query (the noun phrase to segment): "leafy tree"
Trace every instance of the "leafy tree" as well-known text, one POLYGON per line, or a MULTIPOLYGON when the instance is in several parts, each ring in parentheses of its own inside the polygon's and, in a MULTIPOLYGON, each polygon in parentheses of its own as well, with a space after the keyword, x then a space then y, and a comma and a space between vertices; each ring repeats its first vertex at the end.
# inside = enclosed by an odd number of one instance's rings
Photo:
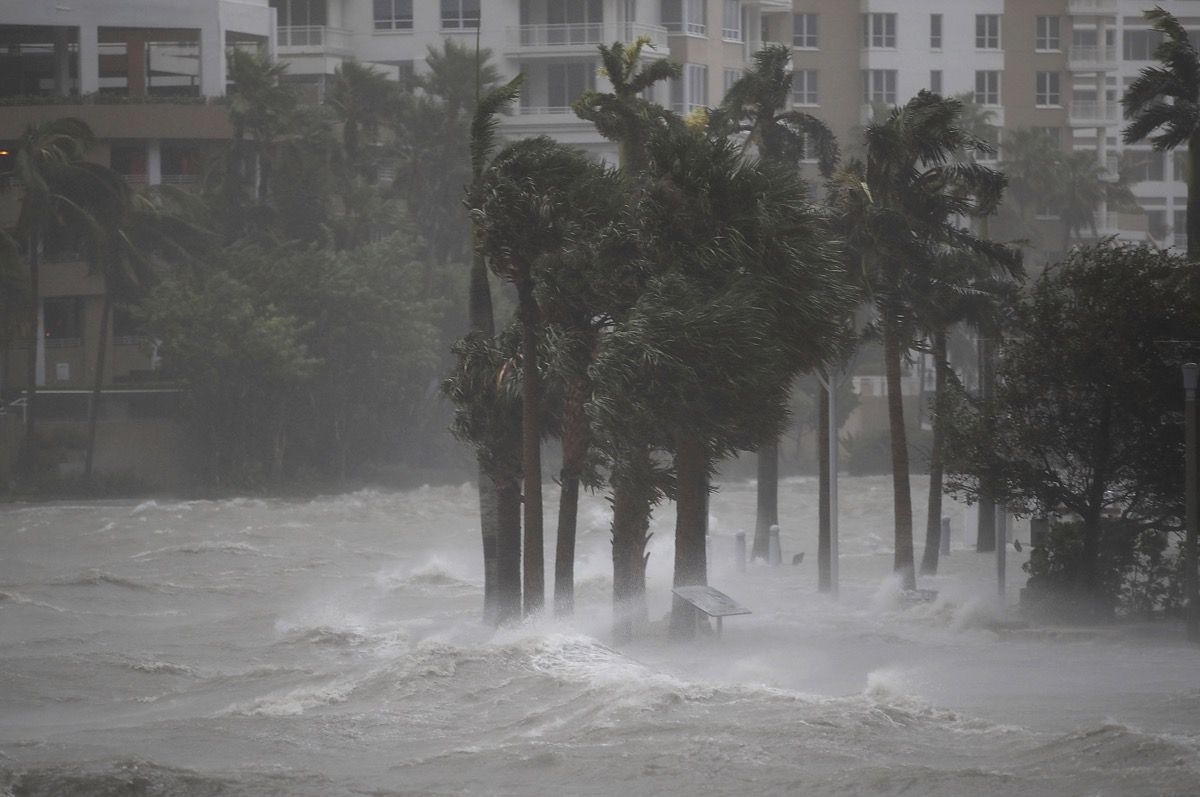
POLYGON ((1156 151, 1172 150, 1185 142, 1188 150, 1187 254, 1190 261, 1200 260, 1200 57, 1186 30, 1178 19, 1160 6, 1144 12, 1145 17, 1163 37, 1154 54, 1160 65, 1143 68, 1137 79, 1127 87, 1122 103, 1129 123, 1123 132, 1123 141, 1128 144, 1139 142, 1149 137, 1156 151))
POLYGON ((1077 517, 1082 525, 1077 575, 1069 586, 1089 599, 1107 603, 1100 565, 1104 516, 1114 513, 1126 528, 1163 533, 1181 529, 1183 484, 1179 462, 1183 459, 1178 371, 1159 342, 1187 338, 1200 324, 1194 281, 1189 282, 1186 262, 1163 251, 1107 242, 1073 251, 1066 261, 1044 273, 1018 308, 1017 321, 1022 334, 1008 345, 1000 370, 992 414, 984 413, 977 400, 963 398, 952 410, 947 442, 948 488, 970 500, 978 496, 978 473, 989 470, 998 476, 999 497, 1026 512, 1042 515, 1065 514, 1077 517))

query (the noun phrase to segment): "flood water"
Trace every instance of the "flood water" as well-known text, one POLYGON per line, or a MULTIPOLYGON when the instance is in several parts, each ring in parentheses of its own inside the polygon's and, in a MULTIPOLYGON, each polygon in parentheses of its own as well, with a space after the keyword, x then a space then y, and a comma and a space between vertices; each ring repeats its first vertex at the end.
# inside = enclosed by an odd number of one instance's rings
MULTIPOLYGON (((1125 626, 1093 632, 1022 627, 996 603, 994 558, 972 553, 960 506, 951 505, 954 545, 940 575, 920 582, 940 594, 932 604, 905 606, 891 577, 890 478, 842 479, 842 591, 837 603, 816 591, 815 482, 793 478, 780 487, 785 566, 735 572, 732 534, 753 529, 754 488, 750 483, 724 484, 712 501, 712 583, 754 611, 725 621, 723 635, 680 646, 666 643, 673 513, 665 506, 655 519, 650 562, 651 629, 635 643, 614 648, 608 632, 611 583, 607 508, 601 497, 586 498, 580 514, 577 615, 572 623, 543 620, 494 633, 479 623, 482 581, 474 490, 470 486, 352 494, 304 501, 98 502, 0 507, 0 795, 390 795, 515 794, 646 795, 1194 795, 1200 793, 1200 656, 1173 626, 1125 626)), ((1009 549, 1009 595, 1014 604, 1023 556, 1009 549)))

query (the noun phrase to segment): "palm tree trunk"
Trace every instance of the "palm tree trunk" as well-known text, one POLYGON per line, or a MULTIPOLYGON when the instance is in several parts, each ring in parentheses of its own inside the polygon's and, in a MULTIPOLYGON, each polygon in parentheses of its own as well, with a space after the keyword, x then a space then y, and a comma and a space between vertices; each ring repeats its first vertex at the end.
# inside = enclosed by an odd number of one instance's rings
POLYGON ((943 448, 945 429, 943 416, 948 367, 947 356, 947 334, 944 327, 933 331, 932 344, 935 374, 935 387, 932 442, 930 456, 928 508, 926 538, 921 567, 921 574, 935 575, 938 569, 941 540, 942 488, 943 480, 943 448))
POLYGON ((24 434, 18 458, 18 472, 23 480, 27 482, 32 481, 37 466, 38 450, 36 438, 37 404, 37 383, 38 361, 42 351, 40 337, 40 326, 38 322, 41 313, 40 280, 41 241, 39 233, 34 232, 29 237, 29 258, 31 317, 32 330, 27 361, 27 380, 24 434))
POLYGON ((495 621, 497 625, 519 621, 522 615, 521 553, 521 491, 519 482, 515 477, 494 480, 497 512, 495 611, 495 621))
POLYGON ((778 461, 779 455, 778 438, 761 447, 757 455, 757 500, 756 523, 752 552, 752 559, 764 559, 768 558, 769 530, 772 525, 778 524, 778 486, 779 474, 778 461))
MULTIPOLYGON (((994 552, 996 543, 995 511, 994 494, 991 483, 993 478, 989 470, 980 474, 976 552, 994 552)), ((978 349, 980 394, 986 414, 992 412, 991 402, 993 389, 994 371, 994 360, 991 339, 981 336, 978 349)))
POLYGON ((1193 269, 1200 269, 1200 128, 1197 128, 1188 138, 1188 189, 1186 230, 1187 228, 1187 259, 1193 265, 1193 269))
MULTIPOLYGON (((675 467, 677 484, 676 489, 676 506, 675 553, 673 586, 705 585, 707 581, 706 540, 707 476, 707 460, 703 442, 692 435, 678 435, 676 442, 675 467)), ((673 638, 689 638, 694 635, 697 618, 693 606, 675 595, 670 622, 670 633, 673 638)))
MULTIPOLYGON (((477 480, 479 493, 481 534, 484 564, 484 623, 496 624, 499 620, 498 568, 497 570, 499 512, 496 486, 481 457, 477 461, 477 480)), ((470 277, 468 313, 470 330, 494 338, 494 317, 486 261, 476 250, 473 255, 470 277)), ((476 238, 477 232, 472 224, 472 241, 476 238)), ((519 573, 519 550, 517 554, 517 567, 519 573)), ((517 543, 519 549, 520 534, 518 530, 517 543)))
POLYGON ((830 592, 832 587, 832 554, 830 484, 831 477, 829 452, 832 440, 829 431, 830 399, 829 391, 833 388, 831 378, 827 387, 821 385, 818 390, 818 474, 819 488, 818 511, 818 587, 820 592, 830 592))
POLYGON ((588 421, 584 412, 587 390, 586 383, 581 379, 569 379, 565 387, 562 427, 562 448, 563 464, 560 475, 561 485, 557 537, 555 572, 555 616, 568 617, 573 614, 574 602, 573 582, 580 478, 584 467, 590 440, 588 421))
POLYGON ((545 594, 542 489, 540 450, 542 429, 541 408, 541 391, 536 336, 540 321, 540 311, 533 293, 533 281, 525 278, 517 281, 522 331, 523 390, 522 395, 522 450, 524 497, 524 613, 528 615, 540 612, 544 606, 545 594))
POLYGON ((883 330, 893 477, 895 540, 894 570, 902 575, 905 589, 916 589, 915 579, 912 528, 912 514, 906 429, 905 430, 901 374, 901 362, 902 354, 899 335, 897 311, 889 306, 885 311, 883 330))
POLYGON ((112 295, 106 283, 98 337, 94 383, 89 410, 88 432, 83 480, 84 486, 90 486, 92 481, 97 426, 108 344, 109 319, 112 311, 112 295))
POLYGON ((653 493, 649 478, 651 464, 648 450, 641 449, 630 453, 628 460, 618 465, 611 480, 613 513, 612 527, 614 639, 624 642, 632 639, 635 628, 648 620, 645 602, 645 568, 648 557, 646 551, 653 493))

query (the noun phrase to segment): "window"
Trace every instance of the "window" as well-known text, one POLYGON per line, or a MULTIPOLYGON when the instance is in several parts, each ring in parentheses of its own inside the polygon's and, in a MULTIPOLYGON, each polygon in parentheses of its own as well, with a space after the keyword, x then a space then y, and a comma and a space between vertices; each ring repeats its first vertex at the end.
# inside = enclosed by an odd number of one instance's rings
POLYGON ((546 66, 547 79, 547 105, 551 112, 568 111, 572 103, 585 92, 594 88, 595 63, 580 61, 574 62, 551 63, 546 66))
POLYGON ((1060 51, 1060 18, 1056 16, 1038 16, 1036 23, 1036 35, 1035 48, 1039 50, 1060 51))
POLYGON ((374 0, 374 24, 375 30, 412 30, 413 24, 413 5, 412 0, 374 0))
POLYGON ((896 104, 896 94, 897 74, 896 70, 865 70, 864 75, 864 82, 865 86, 864 101, 868 103, 882 103, 892 105, 896 104))
POLYGON ((1125 175, 1130 182, 1161 181, 1165 179, 1165 170, 1163 154, 1158 152, 1143 150, 1126 150, 1124 158, 1125 175))
POLYGON ((981 132, 981 136, 991 147, 991 152, 978 152, 976 156, 976 161, 984 163, 995 163, 1000 159, 1001 139, 1002 131, 1000 127, 994 125, 984 124, 981 132))
POLYGON ((976 14, 976 49, 1000 49, 1000 16, 995 14, 976 14))
POLYGON ((818 105, 818 72, 814 70, 795 70, 792 76, 793 100, 795 105, 813 106, 818 105))
POLYGON ((1039 71, 1036 75, 1036 93, 1035 104, 1040 107, 1061 105, 1060 78, 1060 73, 1039 71))
POLYGON ((725 0, 724 7, 722 34, 723 39, 739 42, 743 40, 741 0, 725 0))
POLYGON ((480 0, 441 0, 441 25, 443 30, 472 29, 478 29, 480 25, 480 0))
POLYGON ((1173 214, 1174 225, 1173 226, 1173 241, 1175 246, 1182 249, 1186 249, 1187 239, 1187 210, 1175 210, 1173 214))
POLYGON ((43 298, 43 311, 44 337, 49 340, 60 341, 72 340, 77 341, 82 338, 82 297, 77 297, 43 298))
POLYGON ((974 101, 978 105, 996 106, 1000 104, 1000 72, 990 70, 982 71, 976 71, 976 83, 974 101))
POLYGON ((942 49, 943 43, 943 14, 930 14, 930 48, 937 50, 942 49))
POLYGON ((1052 142, 1056 147, 1061 146, 1062 134, 1062 128, 1055 126, 1035 126, 1030 128, 1037 134, 1052 142))
POLYGON ((672 110, 680 114, 687 114, 695 109, 707 106, 707 66, 700 64, 684 64, 682 78, 671 81, 671 98, 672 110))
POLYGON ((662 22, 669 32, 682 33, 692 35, 705 36, 707 32, 706 17, 706 0, 663 0, 662 9, 662 22))
POLYGON ((723 72, 724 92, 728 93, 733 86, 742 76, 742 71, 736 68, 725 68, 723 72))
POLYGON ((863 15, 863 46, 875 48, 896 48, 896 13, 869 13, 863 15))
POLYGON ((1176 149, 1173 153, 1173 180, 1180 182, 1186 182, 1188 178, 1188 157, 1187 152, 1176 149))
POLYGON ((818 14, 796 14, 794 18, 793 45, 799 48, 818 48, 818 14))
POLYGON ((1162 34, 1157 31, 1147 30, 1125 30, 1123 39, 1125 60, 1142 61, 1153 60, 1154 52, 1162 40, 1162 34))
POLYGON ((943 94, 943 74, 942 70, 931 70, 929 82, 929 90, 936 94, 943 94))

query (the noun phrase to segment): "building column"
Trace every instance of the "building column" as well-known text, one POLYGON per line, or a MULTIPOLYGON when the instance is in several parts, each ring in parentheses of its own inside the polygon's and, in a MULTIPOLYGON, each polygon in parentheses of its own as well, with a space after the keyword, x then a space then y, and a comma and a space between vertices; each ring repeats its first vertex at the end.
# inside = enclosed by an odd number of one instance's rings
POLYGON ((78 30, 79 34, 78 42, 79 72, 79 90, 81 94, 93 94, 99 91, 100 85, 99 70, 98 25, 81 25, 78 30))
POLYGON ((147 185, 160 185, 162 182, 161 141, 158 139, 151 139, 147 141, 146 165, 147 163, 147 185))
POLYGON ((146 34, 141 32, 131 32, 126 39, 126 61, 127 95, 131 97, 145 97, 147 93, 148 81, 147 46, 146 34))
POLYGON ((205 26, 200 31, 200 92, 202 96, 209 97, 224 96, 226 89, 226 61, 223 29, 219 25, 205 26))
POLYGON ((44 307, 44 299, 40 299, 38 303, 34 345, 36 352, 35 381, 35 387, 46 386, 46 376, 45 361, 46 357, 45 342, 44 307))
POLYGON ((54 89, 55 96, 65 97, 70 95, 70 50, 68 36, 69 27, 57 26, 53 29, 54 89))

